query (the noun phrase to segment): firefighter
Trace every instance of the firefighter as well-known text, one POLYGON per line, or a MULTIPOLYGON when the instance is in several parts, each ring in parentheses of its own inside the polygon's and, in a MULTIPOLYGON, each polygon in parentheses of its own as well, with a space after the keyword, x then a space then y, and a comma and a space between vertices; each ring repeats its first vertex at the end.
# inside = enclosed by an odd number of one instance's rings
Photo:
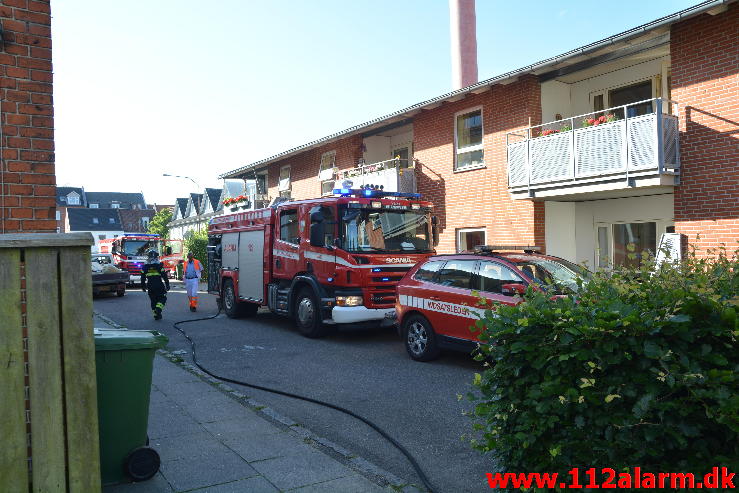
POLYGON ((161 320, 163 309, 166 303, 166 294, 170 287, 167 273, 159 259, 158 253, 154 250, 148 251, 148 260, 142 269, 141 282, 141 287, 143 291, 148 292, 151 304, 151 307, 155 320, 161 320))
POLYGON ((187 253, 188 260, 184 265, 183 276, 189 301, 190 312, 195 312, 197 309, 198 299, 197 294, 200 280, 202 273, 202 265, 194 256, 192 252, 187 253))

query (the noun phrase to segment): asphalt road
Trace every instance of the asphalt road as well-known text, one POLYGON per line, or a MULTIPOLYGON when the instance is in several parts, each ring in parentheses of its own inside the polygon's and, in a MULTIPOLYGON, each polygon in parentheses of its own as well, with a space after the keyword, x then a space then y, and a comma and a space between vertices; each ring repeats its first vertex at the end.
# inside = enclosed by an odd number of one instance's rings
MULTIPOLYGON (((269 386, 338 404, 370 419, 392 435, 416 457, 438 493, 476 492, 489 491, 484 473, 496 471, 492 458, 482 456, 460 437, 471 430, 471 420, 461 414, 472 407, 466 399, 458 400, 456 394, 467 394, 475 372, 481 371, 482 366, 464 354, 446 353, 438 360, 428 364, 411 361, 395 332, 387 329, 363 330, 344 330, 329 338, 314 340, 300 337, 288 319, 261 311, 255 318, 234 320, 221 315, 214 320, 190 323, 183 326, 196 342, 199 362, 217 374, 265 386, 269 386)), ((406 459, 371 429, 359 421, 338 412, 312 404, 247 388, 242 392, 332 441, 402 478, 417 484, 422 484, 406 459)), ((206 316, 216 313, 215 297, 205 294, 200 295, 201 306, 198 313, 190 313, 181 283, 174 282, 161 322, 152 320, 148 297, 138 289, 130 289, 124 298, 110 297, 96 298, 94 309, 131 329, 157 329, 170 337, 169 350, 190 350, 188 343, 171 324, 176 321, 206 316)))

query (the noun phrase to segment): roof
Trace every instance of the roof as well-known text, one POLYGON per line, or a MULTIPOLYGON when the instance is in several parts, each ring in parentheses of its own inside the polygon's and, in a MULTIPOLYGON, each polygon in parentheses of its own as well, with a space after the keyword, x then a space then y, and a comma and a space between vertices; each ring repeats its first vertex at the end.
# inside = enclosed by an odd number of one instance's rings
POLYGON ((245 192, 245 182, 240 179, 235 180, 233 179, 224 180, 224 189, 225 194, 224 198, 235 197, 241 195, 245 192))
MULTIPOLYGON (((180 210, 179 211, 179 217, 184 217, 185 214, 187 209, 188 202, 189 198, 177 198, 175 207, 180 210)), ((176 215, 177 211, 178 210, 174 210, 173 216, 176 215)))
POLYGON ((101 208, 110 208, 111 204, 116 203, 120 204, 121 208, 126 208, 133 209, 134 205, 141 209, 146 209, 146 203, 142 193, 105 192, 86 192, 87 200, 87 204, 96 203, 101 208))
POLYGON ((435 108, 444 102, 458 100, 468 95, 487 91, 489 87, 506 81, 510 81, 527 74, 539 75, 560 68, 582 62, 618 48, 630 46, 640 39, 644 40, 663 33, 657 30, 675 23, 737 0, 707 0, 696 5, 604 39, 512 71, 478 82, 474 84, 410 106, 324 137, 219 175, 220 178, 235 178, 249 170, 266 165, 294 154, 308 150, 338 139, 377 128, 395 122, 410 118, 422 110, 435 108))
POLYGON ((191 202, 196 215, 200 214, 200 210, 202 209, 203 201, 203 193, 191 193, 190 198, 188 204, 188 210, 191 202))
MULTIPOLYGON (((221 194, 222 194, 222 189, 210 188, 206 188, 204 194, 206 198, 210 203, 210 210, 217 211, 219 206, 221 194)), ((204 209, 204 207, 201 208, 204 209)))
POLYGON ((173 211, 174 211, 174 205, 164 205, 154 204, 153 208, 154 208, 157 213, 158 213, 165 209, 169 209, 173 211))
POLYGON ((123 227, 120 218, 118 209, 98 209, 76 208, 70 208, 67 212, 69 224, 69 231, 123 231, 123 227))
POLYGON ((57 205, 62 206, 68 206, 66 200, 61 200, 62 197, 66 198, 67 195, 72 192, 76 192, 80 197, 80 206, 85 206, 85 193, 83 188, 79 187, 56 187, 56 201, 57 205))

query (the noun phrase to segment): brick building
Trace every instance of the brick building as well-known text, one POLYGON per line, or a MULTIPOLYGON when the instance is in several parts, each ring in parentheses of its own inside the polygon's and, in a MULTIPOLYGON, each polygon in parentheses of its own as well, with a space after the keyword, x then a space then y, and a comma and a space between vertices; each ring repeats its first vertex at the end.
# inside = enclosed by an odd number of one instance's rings
POLYGON ((354 183, 386 183, 386 189, 417 190, 434 203, 441 228, 439 252, 461 251, 478 244, 537 244, 549 253, 597 267, 628 263, 627 245, 655 252, 661 233, 683 232, 700 252, 723 243, 733 249, 739 236, 739 102, 739 4, 734 1, 709 1, 572 51, 434 98, 221 175, 225 178, 255 179, 258 193, 302 199, 329 194, 335 180, 352 179, 354 183))
POLYGON ((56 232, 55 205, 54 132, 52 91, 52 54, 49 0, 4 0, 0 5, 0 25, 3 31, 0 46, 0 233, 27 232, 56 232))

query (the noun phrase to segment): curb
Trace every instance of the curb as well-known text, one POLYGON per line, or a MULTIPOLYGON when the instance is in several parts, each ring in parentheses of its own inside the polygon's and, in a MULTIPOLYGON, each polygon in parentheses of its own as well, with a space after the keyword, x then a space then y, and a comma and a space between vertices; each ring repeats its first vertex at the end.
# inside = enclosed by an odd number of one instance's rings
POLYGON ((322 451, 372 482, 384 488, 403 493, 422 493, 426 491, 418 486, 402 479, 331 441, 317 435, 300 424, 269 407, 251 398, 227 384, 209 375, 193 364, 184 361, 183 356, 190 353, 184 350, 171 352, 160 348, 157 353, 183 369, 197 376, 210 384, 237 402, 251 410, 278 427, 289 432, 306 443, 322 451))

